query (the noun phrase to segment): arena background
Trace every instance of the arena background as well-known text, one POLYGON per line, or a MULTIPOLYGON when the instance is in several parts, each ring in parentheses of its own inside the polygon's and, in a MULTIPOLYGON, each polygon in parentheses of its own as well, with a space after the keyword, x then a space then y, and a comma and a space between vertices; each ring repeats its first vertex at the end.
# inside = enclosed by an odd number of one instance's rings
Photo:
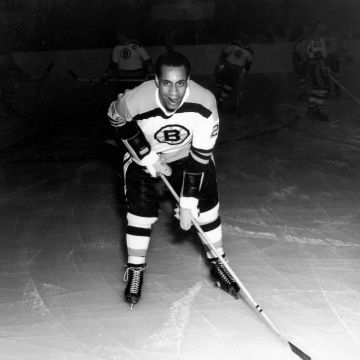
MULTIPOLYGON (((352 0, 341 1, 327 0, 322 1, 270 0, 242 1, 229 0, 205 1, 144 1, 137 0, 97 2, 93 1, 72 1, 36 0, 21 2, 8 0, 0 2, 1 34, 0 77, 3 90, 2 95, 1 148, 6 148, 30 136, 20 129, 29 121, 39 123, 40 119, 49 117, 49 112, 58 116, 61 123, 65 117, 94 119, 96 125, 103 123, 106 106, 113 95, 121 90, 116 83, 111 89, 93 81, 101 77, 107 65, 111 49, 115 42, 116 31, 121 30, 143 42, 154 60, 170 44, 190 58, 193 68, 193 76, 212 89, 214 85, 213 71, 222 48, 229 41, 246 33, 254 50, 254 61, 249 77, 249 86, 254 86, 254 101, 274 104, 278 100, 270 99, 280 92, 288 97, 296 91, 296 81, 293 75, 292 52, 294 41, 299 35, 302 23, 313 24, 324 20, 342 35, 353 59, 352 63, 342 70, 341 80, 354 91, 359 79, 360 55, 359 2, 352 0), (266 76, 266 87, 254 85, 266 76), (290 84, 295 91, 286 91, 290 84), (269 86, 277 90, 267 92, 269 86), (8 106, 16 111, 5 111, 8 106), (61 114, 64 109, 71 114, 61 114)), ((77 121, 71 121, 72 127, 76 127, 77 121)))
POLYGON ((87 49, 110 48, 116 40, 116 30, 120 29, 139 39, 147 46, 158 46, 172 40, 177 44, 199 44, 222 43, 239 36, 240 32, 248 33, 252 42, 268 43, 282 41, 294 41, 299 36, 302 24, 325 20, 334 24, 349 39, 358 39, 360 35, 360 26, 358 20, 359 2, 355 0, 256 0, 250 1, 242 0, 108 0, 103 2, 80 0, 1 0, 0 5, 0 33, 1 53, 13 51, 87 49))

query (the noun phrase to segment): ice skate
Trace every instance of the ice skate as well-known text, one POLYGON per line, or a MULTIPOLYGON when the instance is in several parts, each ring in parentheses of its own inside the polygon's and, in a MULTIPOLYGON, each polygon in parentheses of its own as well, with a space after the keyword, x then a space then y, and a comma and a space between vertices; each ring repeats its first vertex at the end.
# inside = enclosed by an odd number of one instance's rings
POLYGON ((315 109, 310 108, 309 110, 308 108, 307 116, 310 118, 317 119, 323 121, 329 121, 329 117, 323 110, 315 109))
POLYGON ((309 109, 308 107, 307 116, 309 118, 315 118, 316 116, 316 109, 311 107, 309 109))
POLYGON ((222 263, 218 258, 214 258, 209 260, 211 265, 211 273, 216 280, 216 286, 220 288, 231 295, 238 299, 239 296, 240 288, 235 280, 222 263))
POLYGON ((319 110, 318 112, 317 110, 316 118, 321 121, 329 121, 329 115, 327 114, 323 111, 319 110))
POLYGON ((125 295, 126 301, 130 303, 131 311, 134 305, 140 300, 141 295, 141 291, 143 280, 143 272, 147 264, 142 264, 136 265, 132 264, 128 264, 124 276, 124 281, 127 281, 127 285, 125 291, 125 295))

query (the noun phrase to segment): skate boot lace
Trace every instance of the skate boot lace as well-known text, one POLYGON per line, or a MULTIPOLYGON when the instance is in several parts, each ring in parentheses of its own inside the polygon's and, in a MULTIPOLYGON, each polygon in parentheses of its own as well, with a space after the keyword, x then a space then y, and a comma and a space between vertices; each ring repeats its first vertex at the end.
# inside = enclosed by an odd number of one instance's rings
POLYGON ((230 285, 234 285, 235 283, 235 281, 231 275, 224 266, 221 262, 221 261, 217 259, 212 261, 213 265, 214 265, 214 269, 216 273, 220 278, 222 280, 227 284, 230 285))
POLYGON ((130 286, 130 293, 135 294, 137 294, 139 290, 140 286, 141 278, 141 273, 144 271, 145 267, 127 267, 127 268, 124 274, 123 280, 126 282, 128 281, 129 277, 129 272, 131 271, 132 274, 130 286))

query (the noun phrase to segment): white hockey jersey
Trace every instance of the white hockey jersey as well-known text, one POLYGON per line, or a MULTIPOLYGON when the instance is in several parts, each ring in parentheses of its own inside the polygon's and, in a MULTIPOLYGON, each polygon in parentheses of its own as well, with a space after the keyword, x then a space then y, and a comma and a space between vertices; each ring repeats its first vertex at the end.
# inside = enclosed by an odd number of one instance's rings
MULTIPOLYGON (((145 82, 136 88, 127 91, 119 97, 118 112, 123 120, 118 126, 124 125, 125 121, 137 121, 138 124, 150 145, 152 150, 162 155, 168 163, 188 156, 190 152, 195 152, 192 157, 196 159, 196 154, 201 154, 202 152, 211 153, 218 137, 219 127, 219 120, 215 96, 209 91, 190 79, 185 95, 179 108, 173 112, 167 111, 160 102, 158 90, 154 80, 145 82)), ((200 163, 202 159, 197 159, 200 163)))
POLYGON ((118 69, 126 71, 141 70, 144 66, 144 62, 149 61, 150 57, 143 46, 138 43, 134 41, 130 41, 125 44, 115 46, 112 53, 112 61, 118 65, 118 69))
POLYGON ((327 50, 325 38, 321 37, 316 39, 314 38, 309 39, 309 40, 306 47, 306 53, 309 60, 318 60, 325 59, 327 56, 327 50))
POLYGON ((242 47, 236 44, 233 44, 228 46, 228 47, 224 49, 225 56, 225 60, 229 63, 240 67, 244 67, 248 63, 252 63, 253 57, 252 52, 248 49, 244 47, 242 47))

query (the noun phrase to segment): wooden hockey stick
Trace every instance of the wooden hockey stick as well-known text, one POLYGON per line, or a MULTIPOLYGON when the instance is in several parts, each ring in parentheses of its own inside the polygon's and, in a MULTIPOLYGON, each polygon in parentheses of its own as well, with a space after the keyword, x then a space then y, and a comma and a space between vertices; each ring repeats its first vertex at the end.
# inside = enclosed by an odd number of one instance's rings
POLYGON ((360 104, 360 99, 355 96, 346 88, 333 76, 330 74, 328 74, 328 77, 344 91, 355 101, 359 104, 360 104))
MULTIPOLYGON (((244 293, 258 314, 260 314, 270 327, 279 337, 284 343, 290 347, 291 351, 304 360, 311 360, 311 357, 302 351, 302 350, 286 339, 284 337, 273 323, 264 312, 260 306, 254 299, 240 280, 228 264, 220 254, 202 229, 197 220, 193 216, 192 222, 201 238, 206 244, 210 249, 215 256, 220 260, 222 264, 231 275, 234 279, 240 288, 240 292, 244 293)), ((177 202, 179 203, 180 200, 179 197, 167 179, 165 175, 160 173, 161 178, 177 202)))

